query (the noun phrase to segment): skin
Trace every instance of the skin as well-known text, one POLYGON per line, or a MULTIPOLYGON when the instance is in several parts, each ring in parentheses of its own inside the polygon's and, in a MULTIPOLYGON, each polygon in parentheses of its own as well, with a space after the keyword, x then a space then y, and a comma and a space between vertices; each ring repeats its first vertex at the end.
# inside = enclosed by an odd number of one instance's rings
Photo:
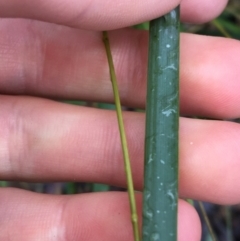
MULTIPOLYGON (((68 105, 51 100, 68 98, 112 102, 112 93, 107 61, 99 30, 119 29, 109 33, 123 104, 127 106, 144 108, 146 87, 147 45, 148 39, 147 32, 125 28, 128 26, 160 16, 179 4, 180 0, 164 1, 132 1, 122 0, 117 4, 107 1, 63 1, 0 0, 0 32, 0 89, 1 93, 0 110, 0 176, 2 180, 31 181, 70 181, 101 182, 125 187, 126 186, 115 112, 68 105)), ((117 192, 68 196, 57 196, 38 194, 17 189, 3 188, 0 192, 0 221, 1 225, 0 240, 44 240, 48 241, 83 240, 89 241, 132 240, 128 199, 126 194, 117 192)), ((240 133, 240 125, 226 121, 180 118, 180 198, 192 198, 222 204, 235 204, 240 202, 240 183, 239 179, 240 163, 240 151, 238 146, 240 133)), ((239 97, 240 79, 239 59, 240 45, 237 40, 181 34, 181 114, 220 119, 236 118, 240 116, 239 97)), ((144 114, 125 112, 124 117, 134 173, 134 181, 137 189, 142 190, 144 126, 144 114)), ((199 23, 215 18, 226 6, 226 0, 183 0, 181 4, 182 10, 182 19, 187 22, 199 23)), ((200 240, 201 230, 199 219, 194 209, 183 200, 179 200, 179 227, 178 240, 200 240)), ((141 193, 137 197, 139 214, 141 209, 141 193)))

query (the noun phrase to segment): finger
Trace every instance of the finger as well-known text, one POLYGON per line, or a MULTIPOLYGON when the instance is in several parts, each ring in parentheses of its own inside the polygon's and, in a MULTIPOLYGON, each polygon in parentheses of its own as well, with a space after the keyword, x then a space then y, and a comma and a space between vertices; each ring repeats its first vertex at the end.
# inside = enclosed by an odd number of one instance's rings
POLYGON ((218 1, 209 1, 189 0, 183 0, 181 6, 181 13, 182 13, 181 17, 182 21, 187 22, 189 22, 190 19, 192 23, 202 23, 207 22, 215 18, 220 14, 222 13, 228 2, 228 0, 218 1))
MULTIPOLYGON (((132 228, 131 223, 129 206, 127 194, 114 192, 97 194, 84 194, 72 196, 58 196, 38 194, 20 190, 12 189, 2 189, 0 192, 0 203, 2 203, 0 210, 1 231, 0 236, 0 240, 19 240, 19 236, 24 241, 41 240, 49 241, 58 240, 66 241, 69 240, 83 240, 87 241, 98 240, 110 241, 111 240, 133 240, 132 228)), ((183 201, 179 201, 178 221, 179 225, 178 236, 179 241, 189 240, 196 241, 200 240, 200 222, 195 210, 190 205, 183 201)), ((137 196, 139 215, 141 208, 140 195, 137 196)), ((141 215, 138 216, 141 220, 141 215)))
POLYGON ((240 195, 238 191, 240 188, 239 174, 240 168, 240 153, 238 145, 240 134, 240 125, 232 122, 185 119, 180 124, 180 188, 182 197, 190 197, 197 200, 205 200, 211 202, 216 202, 220 204, 237 204, 240 200, 240 195))
MULTIPOLYGON (((126 180, 116 115, 114 111, 99 110, 92 108, 78 107, 41 99, 26 97, 1 97, 0 104, 0 124, 1 128, 0 143, 1 148, 0 157, 1 161, 0 172, 1 180, 49 181, 77 181, 105 183, 117 186, 126 186, 126 180)), ((219 121, 210 121, 181 118, 180 133, 180 191, 181 197, 190 198, 224 204, 236 203, 240 202, 240 195, 238 191, 240 187, 239 175, 240 165, 240 152, 238 146, 240 131, 240 125, 235 123, 219 121)), ((145 126, 143 113, 124 112, 124 120, 128 141, 135 185, 138 190, 142 189, 143 179, 143 162, 144 130, 145 126)))
POLYGON ((185 20, 189 22, 193 21, 196 22, 202 21, 216 16, 226 3, 226 0, 213 0, 210 4, 208 0, 202 1, 196 0, 192 1, 186 0, 170 0, 158 1, 154 0, 148 1, 132 1, 122 0, 116 3, 108 0, 99 2, 99 1, 58 1, 35 1, 27 0, 23 1, 11 0, 8 1, 0 0, 0 16, 3 17, 27 18, 40 20, 60 24, 87 29, 107 30, 120 28, 132 25, 152 19, 156 18, 168 12, 182 2, 183 4, 182 12, 185 20), (197 13, 197 15, 189 14, 188 11, 197 13))
POLYGON ((240 101, 240 96, 237 91, 240 87, 240 72, 238 69, 239 58, 234 55, 240 51, 240 41, 232 40, 229 41, 223 38, 205 37, 200 37, 196 35, 185 35, 182 39, 183 44, 181 46, 181 61, 183 61, 184 65, 181 70, 181 80, 182 82, 180 94, 181 104, 181 114, 219 118, 223 119, 232 118, 238 118, 240 115, 240 110, 235 101, 240 101), (191 52, 188 55, 187 52, 191 52))
POLYGON ((101 2, 97 1, 55 1, 35 1, 35 2, 27 0, 21 2, 14 0, 7 1, 0 1, 0 16, 5 17, 18 17, 35 19, 60 24, 87 29, 94 29, 101 30, 114 29, 132 25, 146 21, 152 18, 155 18, 168 12, 179 4, 181 0, 172 0, 170 1, 166 0, 159 2, 154 0, 148 1, 131 1, 123 0, 116 2, 106 0, 101 2))
MULTIPOLYGON (((44 96, 52 98, 69 98, 108 102, 113 100, 111 83, 109 77, 109 69, 105 52, 101 37, 101 33, 85 31, 78 31, 69 28, 35 22, 10 20, 4 21, 2 19, 0 26, 1 33, 0 46, 2 46, 0 68, 0 92, 6 94, 26 94, 44 96)), ((236 118, 240 116, 240 96, 238 92, 240 88, 240 71, 238 67, 240 52, 240 45, 239 41, 221 38, 207 37, 188 34, 183 34, 181 38, 181 86, 180 90, 181 108, 181 114, 186 115, 203 116, 217 118, 236 118)), ((146 95, 147 49, 147 32, 125 29, 110 33, 111 48, 113 53, 115 67, 118 79, 122 103, 127 106, 144 108, 146 95)))

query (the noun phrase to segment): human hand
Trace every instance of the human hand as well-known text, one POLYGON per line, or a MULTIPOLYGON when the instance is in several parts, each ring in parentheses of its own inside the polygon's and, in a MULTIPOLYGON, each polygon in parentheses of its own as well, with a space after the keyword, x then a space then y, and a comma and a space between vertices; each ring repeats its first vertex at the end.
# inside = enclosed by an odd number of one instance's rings
MULTIPOLYGON (((70 181, 101 182, 113 185, 125 186, 125 178, 118 130, 115 112, 90 108, 71 106, 44 98, 65 99, 81 99, 95 101, 111 102, 113 98, 106 55, 101 38, 101 33, 92 30, 114 29, 145 21, 165 13, 176 6, 180 1, 164 1, 160 3, 149 1, 135 4, 131 1, 122 1, 118 4, 111 2, 104 4, 82 2, 48 1, 0 1, 0 16, 9 18, 23 17, 76 27, 82 30, 26 19, 2 19, 0 23, 1 32, 0 45, 1 60, 0 69, 1 79, 0 83, 1 99, 0 105, 1 147, 1 160, 0 177, 4 180, 47 181, 70 181)), ((127 194, 123 193, 84 194, 72 196, 52 196, 5 188, 0 191, 0 221, 1 225, 0 240, 45 240, 131 240, 132 235, 127 194)), ((238 175, 240 166, 239 161, 238 139, 240 130, 238 124, 228 122, 180 118, 180 194, 182 198, 190 198, 224 204, 238 203, 240 199, 238 175)), ((240 72, 238 67, 240 46, 237 41, 225 39, 182 34, 181 41, 181 114, 224 119, 239 117, 239 82, 240 72)), ((123 105, 143 108, 145 103, 147 54, 147 32, 129 29, 120 29, 109 33, 123 105)), ((136 189, 142 190, 144 122, 144 115, 140 113, 125 112, 124 117, 128 137, 136 189)), ((222 9, 227 1, 202 1, 195 7, 199 1, 185 0, 182 4, 182 19, 188 22, 205 21, 215 17, 222 9)), ((196 213, 192 207, 182 200, 179 204, 179 240, 200 240, 200 224, 196 213)), ((141 209, 141 194, 138 198, 139 213, 141 209)))

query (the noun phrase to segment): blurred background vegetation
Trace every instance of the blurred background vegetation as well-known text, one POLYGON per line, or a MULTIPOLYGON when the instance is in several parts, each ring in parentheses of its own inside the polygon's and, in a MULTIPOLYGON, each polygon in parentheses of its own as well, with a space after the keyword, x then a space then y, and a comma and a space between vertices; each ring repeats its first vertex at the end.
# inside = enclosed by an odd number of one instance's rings
MULTIPOLYGON (((188 32, 205 35, 230 37, 231 38, 240 39, 240 0, 230 0, 228 6, 222 14, 218 18, 211 22, 200 25, 182 24, 181 28, 183 32, 188 32)), ((204 206, 213 228, 218 241, 240 241, 240 205, 231 206, 221 206, 208 203, 204 203, 204 206)), ((117 190, 121 191, 125 189, 94 183, 80 183, 76 182, 62 183, 31 183, 6 181, 2 180, 0 183, 0 187, 15 187, 41 193, 62 194, 72 194, 88 192, 93 192, 117 190)), ((101 103, 92 103, 80 101, 63 101, 71 104, 84 105, 99 108, 110 109, 114 109, 114 105, 101 103)), ((208 241, 212 240, 210 236, 206 225, 203 219, 198 203, 193 201, 193 204, 199 212, 199 214, 202 220, 202 226, 203 230, 202 241, 208 241)), ((134 27, 148 29, 148 22, 134 27)), ((238 122, 240 120, 234 120, 238 122)))
POLYGON ((239 29, 240 25, 240 1, 238 0, 230 0, 228 5, 224 12, 216 19, 213 21, 205 24, 199 25, 190 25, 186 24, 182 25, 182 31, 186 32, 190 32, 199 34, 215 36, 222 36, 229 37, 237 39, 240 39, 240 33, 239 29))

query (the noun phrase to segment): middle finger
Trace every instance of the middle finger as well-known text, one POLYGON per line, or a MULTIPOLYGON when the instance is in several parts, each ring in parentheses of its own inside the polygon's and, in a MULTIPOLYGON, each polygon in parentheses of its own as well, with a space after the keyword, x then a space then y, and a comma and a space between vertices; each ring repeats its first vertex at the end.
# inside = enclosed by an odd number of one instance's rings
MULTIPOLYGON (((101 38, 101 32, 84 31, 56 25, 27 20, 1 20, 0 27, 2 34, 0 40, 1 51, 0 74, 0 93, 7 94, 19 94, 43 96, 51 98, 68 99, 77 99, 108 102, 113 102, 113 97, 111 83, 109 77, 109 70, 105 50, 101 38)), ((193 115, 220 118, 235 118, 240 116, 240 96, 238 92, 240 88, 240 72, 239 66, 240 45, 238 41, 220 38, 206 37, 187 34, 181 34, 181 87, 180 91, 181 113, 185 115, 193 115)), ((110 32, 111 47, 118 79, 122 103, 127 106, 144 108, 146 92, 146 77, 147 55, 148 35, 146 31, 142 31, 130 29, 123 29, 110 32)))
MULTIPOLYGON (((1 164, 0 173, 1 179, 11 180, 9 179, 33 181, 72 181, 97 182, 121 186, 126 186, 126 184, 122 154, 116 115, 115 111, 98 110, 93 108, 79 107, 31 97, 19 97, 1 96, 0 107, 0 124, 1 128, 0 143, 1 148, 0 153, 1 164)), ((240 161, 240 152, 238 147, 240 132, 239 124, 228 122, 181 118, 180 125, 180 196, 185 197, 210 201, 218 203, 224 203, 228 200, 233 203, 240 201, 240 195, 238 191, 240 187, 239 177, 240 161)), ((143 177, 144 113, 124 112, 124 120, 129 144, 130 156, 133 168, 133 176, 137 190, 142 188, 143 177)))

